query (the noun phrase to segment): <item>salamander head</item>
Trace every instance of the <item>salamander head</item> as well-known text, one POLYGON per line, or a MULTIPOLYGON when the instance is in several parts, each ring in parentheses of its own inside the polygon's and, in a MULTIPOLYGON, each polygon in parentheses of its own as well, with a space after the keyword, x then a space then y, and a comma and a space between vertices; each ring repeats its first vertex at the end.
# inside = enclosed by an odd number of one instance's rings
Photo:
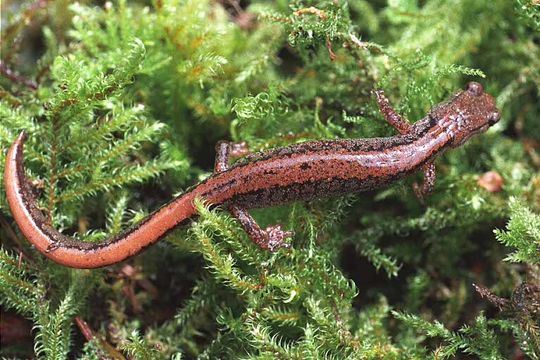
POLYGON ((496 106, 495 99, 490 95, 485 93, 481 84, 474 82, 469 82, 464 90, 458 92, 451 101, 440 105, 434 108, 430 113, 431 117, 439 120, 438 123, 452 139, 451 144, 452 147, 457 147, 461 145, 474 135, 485 132, 489 127, 495 124, 499 120, 501 115, 496 106))

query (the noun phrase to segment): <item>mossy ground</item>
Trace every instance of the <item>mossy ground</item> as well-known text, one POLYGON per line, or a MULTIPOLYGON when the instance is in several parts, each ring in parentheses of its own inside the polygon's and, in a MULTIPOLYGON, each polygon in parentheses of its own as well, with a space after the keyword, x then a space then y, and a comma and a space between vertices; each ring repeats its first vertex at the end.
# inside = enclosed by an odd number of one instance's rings
POLYGON ((535 0, 349 0, 239 1, 217 0, 89 1, 2 1, 0 101, 0 168, 3 172, 7 148, 23 127, 31 134, 26 150, 26 165, 43 207, 56 227, 94 242, 116 233, 211 173, 217 140, 247 141, 254 151, 312 139, 353 138, 395 135, 377 110, 372 91, 382 87, 398 111, 414 122, 470 80, 479 81, 497 100, 503 119, 489 132, 437 160, 437 188, 422 206, 409 187, 419 175, 379 191, 252 211, 262 226, 279 222, 295 232, 291 250, 270 254, 255 247, 227 212, 200 207, 201 216, 188 227, 177 230, 142 255, 102 270, 73 270, 54 264, 32 249, 18 231, 7 206, 3 183, 0 187, 0 299, 2 307, 2 355, 11 358, 38 358, 235 359, 540 359, 540 3, 535 0), (73 318, 84 319, 96 337, 88 343, 73 318), (15 329, 24 332, 20 338, 8 337, 15 329))

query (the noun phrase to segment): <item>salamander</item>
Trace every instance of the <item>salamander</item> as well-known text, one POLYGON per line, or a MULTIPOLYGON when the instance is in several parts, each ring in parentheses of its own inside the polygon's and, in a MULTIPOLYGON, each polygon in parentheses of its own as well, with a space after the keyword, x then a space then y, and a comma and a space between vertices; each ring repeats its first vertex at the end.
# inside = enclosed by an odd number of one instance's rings
POLYGON ((245 155, 247 147, 224 142, 218 143, 215 170, 211 176, 156 210, 137 224, 103 242, 87 242, 64 235, 53 228, 38 206, 34 193, 25 175, 23 149, 27 134, 23 130, 8 151, 5 169, 5 185, 9 207, 22 233, 39 251, 52 260, 64 265, 77 268, 95 268, 113 264, 131 257, 162 238, 171 230, 195 217, 197 212, 194 202, 198 197, 211 206, 223 205, 237 219, 255 243, 265 249, 275 251, 288 245, 286 240, 292 233, 276 225, 261 229, 246 210, 297 201, 302 201, 381 188, 420 170, 424 172, 424 181, 422 185, 414 184, 414 191, 421 200, 433 188, 435 177, 434 159, 448 149, 459 147, 474 135, 484 132, 501 118, 494 99, 479 83, 471 82, 447 101, 433 107, 424 118, 412 124, 395 112, 381 89, 375 92, 378 105, 387 122, 399 131, 399 135, 383 138, 349 139, 310 141, 246 155, 229 167, 231 155, 245 155))

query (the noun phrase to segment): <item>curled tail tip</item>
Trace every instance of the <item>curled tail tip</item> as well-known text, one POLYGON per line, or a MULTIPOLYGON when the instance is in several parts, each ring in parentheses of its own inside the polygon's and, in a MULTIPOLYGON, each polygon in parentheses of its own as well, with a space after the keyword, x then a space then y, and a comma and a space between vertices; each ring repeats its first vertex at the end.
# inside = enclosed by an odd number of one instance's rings
POLYGON ((26 129, 22 129, 18 136, 16 141, 22 143, 24 143, 28 138, 28 131, 27 133, 26 129))
POLYGON ((25 130, 27 129, 22 129, 17 136, 14 142, 12 143, 12 147, 16 146, 17 147, 21 147, 19 146, 24 145, 25 142, 28 138, 28 132, 25 130))

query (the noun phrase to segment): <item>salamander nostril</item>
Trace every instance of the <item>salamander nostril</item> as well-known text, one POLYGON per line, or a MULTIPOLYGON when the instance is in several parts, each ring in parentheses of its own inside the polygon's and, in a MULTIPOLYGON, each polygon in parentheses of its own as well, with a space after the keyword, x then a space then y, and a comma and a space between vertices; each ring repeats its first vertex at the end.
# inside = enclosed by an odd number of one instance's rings
POLYGON ((483 94, 483 89, 482 85, 476 82, 469 82, 466 87, 466 90, 470 93, 475 96, 479 96, 483 94))
POLYGON ((501 114, 497 111, 495 111, 491 113, 488 118, 488 122, 491 126, 492 125, 496 123, 497 123, 501 116, 501 114))

